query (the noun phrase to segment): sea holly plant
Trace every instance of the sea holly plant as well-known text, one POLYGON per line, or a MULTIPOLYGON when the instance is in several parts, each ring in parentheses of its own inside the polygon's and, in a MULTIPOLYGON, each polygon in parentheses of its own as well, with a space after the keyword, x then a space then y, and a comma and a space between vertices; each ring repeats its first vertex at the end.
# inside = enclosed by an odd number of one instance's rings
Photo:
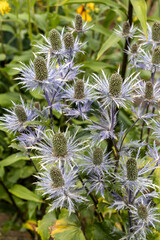
MULTIPOLYGON (((67 226, 63 224, 65 214, 66 219, 76 219, 79 223, 80 228, 74 226, 75 235, 71 239, 76 239, 77 231, 81 232, 81 239, 98 239, 95 228, 105 233, 103 239, 134 239, 143 240, 148 239, 148 234, 152 235, 160 222, 160 214, 158 209, 159 187, 153 177, 159 166, 160 160, 158 141, 160 134, 159 110, 160 92, 160 85, 158 74, 160 67, 160 22, 154 22, 151 27, 148 23, 148 40, 142 31, 136 28, 127 21, 115 31, 118 35, 127 40, 128 48, 125 53, 129 55, 129 67, 126 78, 121 77, 121 68, 109 75, 103 71, 98 75, 94 73, 90 76, 86 76, 82 69, 82 65, 77 64, 77 53, 84 53, 83 48, 86 43, 81 43, 81 35, 88 31, 89 27, 83 22, 82 17, 78 13, 72 28, 64 29, 60 33, 55 29, 51 29, 48 37, 42 36, 45 42, 44 44, 35 44, 38 49, 29 65, 22 64, 18 69, 20 73, 16 79, 21 86, 27 90, 36 90, 43 96, 46 104, 42 106, 40 102, 32 100, 31 104, 26 104, 21 96, 21 103, 13 103, 12 109, 7 109, 2 119, 4 128, 15 134, 14 142, 31 161, 35 169, 34 182, 37 189, 45 202, 40 207, 46 208, 46 214, 43 219, 51 218, 53 212, 53 219, 44 231, 49 234, 49 227, 51 227, 50 235, 56 239, 56 232, 52 229, 62 222, 62 229, 67 226), (125 128, 119 117, 121 109, 130 111, 133 122, 129 128, 125 128), (150 70, 150 79, 146 81, 141 78, 141 70, 150 70), (55 121, 55 113, 60 114, 64 122, 62 126, 55 121), (86 124, 77 126, 78 120, 86 124), (129 137, 135 130, 134 139, 129 137)), ((38 234, 41 228, 41 224, 38 228, 38 234)))

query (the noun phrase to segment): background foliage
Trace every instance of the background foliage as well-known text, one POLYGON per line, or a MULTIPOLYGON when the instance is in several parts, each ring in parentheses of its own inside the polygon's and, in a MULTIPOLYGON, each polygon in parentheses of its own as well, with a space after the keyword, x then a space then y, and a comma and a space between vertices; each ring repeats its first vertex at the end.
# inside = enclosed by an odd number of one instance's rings
MULTIPOLYGON (((87 43, 84 48, 85 54, 79 54, 77 57, 77 63, 83 63, 82 68, 87 76, 94 72, 99 73, 103 69, 107 74, 115 72, 120 64, 121 70, 124 59, 124 55, 123 51, 125 42, 113 33, 113 28, 127 19, 129 0, 92 0, 92 4, 87 0, 83 1, 77 0, 26 0, 12 0, 8 1, 11 11, 0 16, 0 36, 1 40, 0 47, 0 114, 5 113, 4 108, 8 108, 12 106, 12 101, 19 102, 21 95, 26 102, 30 102, 33 97, 43 105, 43 98, 35 91, 27 91, 21 88, 15 79, 19 72, 13 68, 21 66, 19 62, 29 63, 29 60, 34 58, 33 53, 36 49, 34 45, 38 42, 42 43, 42 39, 41 34, 48 36, 49 31, 54 27, 61 31, 63 27, 70 26, 75 17, 77 10, 82 12, 84 19, 88 21, 88 25, 93 25, 92 29, 82 36, 82 41, 87 43)), ((81 240, 85 239, 78 219, 80 216, 71 215, 69 218, 65 208, 60 214, 57 212, 47 213, 47 205, 35 188, 33 184, 35 171, 28 158, 18 153, 20 149, 12 141, 14 137, 0 125, 0 191, 0 212, 8 214, 9 218, 1 224, 2 234, 12 229, 19 231, 29 230, 29 234, 27 239, 40 239, 44 240, 51 239, 61 240, 66 238, 68 240, 81 240)), ((87 216, 93 213, 88 210, 82 209, 84 219, 81 220, 89 226, 87 230, 91 239, 119 239, 121 235, 121 229, 125 230, 125 224, 117 212, 108 208, 108 203, 103 201, 100 197, 98 204, 99 208, 108 218, 102 225, 97 222, 92 223, 87 216), (117 235, 112 236, 112 229, 114 223, 117 235)), ((141 27, 147 35, 146 21, 154 21, 159 19, 160 13, 160 1, 152 0, 130 0, 134 10, 133 15, 133 20, 134 24, 141 27)), ((125 127, 131 126, 130 112, 126 112, 121 109, 119 116, 125 127)), ((56 128, 65 125, 64 117, 54 110, 54 115, 55 119, 54 123, 56 128)), ((155 236, 149 239, 160 239, 160 232, 155 232, 155 236)), ((141 74, 143 78, 149 78, 149 73, 145 72, 141 74)), ((78 120, 73 120, 82 127, 85 123, 78 120)), ((135 131, 130 136, 133 140, 136 132, 135 131)), ((157 171, 157 181, 160 181, 157 171)), ((127 220, 127 214, 122 218, 127 220)))

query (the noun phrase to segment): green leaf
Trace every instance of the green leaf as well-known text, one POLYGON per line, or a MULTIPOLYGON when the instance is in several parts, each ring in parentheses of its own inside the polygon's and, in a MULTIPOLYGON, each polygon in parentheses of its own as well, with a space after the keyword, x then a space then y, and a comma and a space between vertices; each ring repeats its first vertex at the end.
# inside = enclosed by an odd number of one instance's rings
POLYGON ((113 32, 110 36, 105 42, 102 46, 98 53, 97 57, 97 61, 99 59, 106 50, 112 46, 113 46, 118 42, 120 42, 118 41, 122 38, 114 33, 113 32))
POLYGON ((38 226, 37 231, 41 237, 42 240, 45 240, 50 238, 50 234, 49 227, 50 227, 55 224, 56 218, 53 212, 53 211, 49 213, 48 213, 45 215, 44 216, 42 220, 38 221, 38 226))
POLYGON ((4 61, 6 59, 6 55, 3 53, 1 53, 0 56, 0 61, 4 61))
POLYGON ((0 160, 0 165, 1 167, 5 167, 10 165, 18 161, 23 160, 29 160, 29 158, 25 156, 19 155, 16 153, 17 154, 13 154, 8 157, 5 159, 1 161, 0 160))
POLYGON ((14 92, 13 93, 11 92, 6 92, 8 93, 0 94, 0 106, 4 107, 8 107, 12 105, 12 102, 11 101, 15 102, 19 100, 19 94, 14 92))
POLYGON ((80 0, 65 0, 61 2, 60 5, 69 4, 79 4, 83 3, 81 4, 88 3, 92 3, 90 2, 95 3, 99 3, 104 4, 111 7, 116 8, 120 7, 119 6, 118 4, 110 0, 82 0, 84 1, 80 0))
POLYGON ((17 197, 22 198, 20 199, 28 200, 36 202, 41 202, 43 201, 39 199, 36 194, 31 191, 25 187, 21 185, 17 184, 15 184, 10 190, 9 188, 9 192, 10 192, 17 197))
POLYGON ((105 68, 109 68, 113 69, 114 67, 114 66, 103 62, 91 61, 86 61, 84 62, 83 63, 83 67, 86 67, 91 69, 97 72, 105 68))
POLYGON ((51 235, 53 238, 54 236, 56 240, 65 240, 63 239, 72 240, 85 240, 85 238, 81 229, 81 227, 78 217, 73 214, 71 215, 57 220, 54 225, 52 229, 51 227, 51 235))
POLYGON ((146 1, 144 0, 131 0, 131 2, 133 6, 135 12, 140 22, 146 37, 147 39, 147 8, 146 1))

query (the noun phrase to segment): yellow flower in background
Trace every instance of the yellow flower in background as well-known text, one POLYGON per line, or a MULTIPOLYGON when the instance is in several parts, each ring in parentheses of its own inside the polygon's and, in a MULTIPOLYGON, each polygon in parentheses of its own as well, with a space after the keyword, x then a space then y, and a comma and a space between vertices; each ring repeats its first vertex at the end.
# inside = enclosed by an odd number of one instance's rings
POLYGON ((0 11, 3 16, 5 13, 9 13, 11 9, 8 2, 6 1, 0 1, 0 11))
POLYGON ((94 11, 94 3, 88 3, 88 5, 87 3, 85 7, 85 5, 81 5, 77 10, 77 13, 81 15, 83 20, 89 22, 92 20, 92 17, 88 14, 92 11, 94 11))

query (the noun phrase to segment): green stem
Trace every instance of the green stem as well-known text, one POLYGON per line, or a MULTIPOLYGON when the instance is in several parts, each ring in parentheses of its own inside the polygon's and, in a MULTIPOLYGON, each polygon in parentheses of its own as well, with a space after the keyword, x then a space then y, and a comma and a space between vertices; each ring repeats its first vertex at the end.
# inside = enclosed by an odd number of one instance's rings
POLYGON ((29 37, 32 44, 32 31, 31 18, 30 10, 31 6, 30 4, 30 0, 27 0, 28 16, 29 26, 29 37))

